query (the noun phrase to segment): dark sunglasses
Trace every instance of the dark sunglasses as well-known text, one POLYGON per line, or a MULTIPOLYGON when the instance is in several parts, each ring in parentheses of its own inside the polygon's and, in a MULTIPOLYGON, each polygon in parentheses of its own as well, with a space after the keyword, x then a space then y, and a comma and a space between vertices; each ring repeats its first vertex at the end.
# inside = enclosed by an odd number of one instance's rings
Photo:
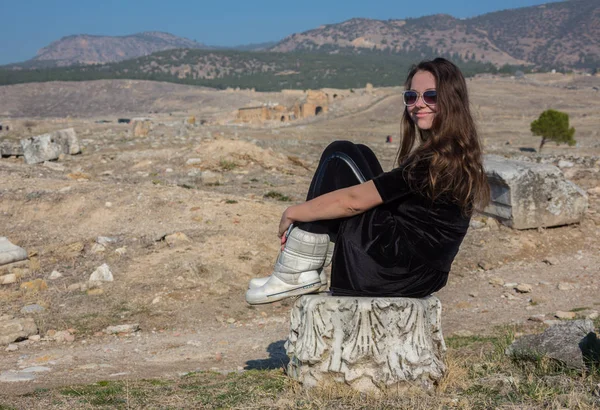
POLYGON ((427 90, 422 93, 418 92, 414 90, 407 90, 403 92, 403 101, 406 106, 412 106, 416 104, 419 98, 422 98, 423 102, 427 105, 435 105, 437 102, 437 90, 427 90))

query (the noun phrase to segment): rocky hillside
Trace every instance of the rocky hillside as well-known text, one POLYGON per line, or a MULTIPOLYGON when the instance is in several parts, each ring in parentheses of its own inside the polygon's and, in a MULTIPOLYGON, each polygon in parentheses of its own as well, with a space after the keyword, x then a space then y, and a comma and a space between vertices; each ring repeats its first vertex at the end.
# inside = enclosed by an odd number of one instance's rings
POLYGON ((358 52, 365 50, 382 50, 394 53, 405 51, 424 50, 438 54, 449 54, 465 59, 492 63, 497 66, 522 64, 548 68, 594 68, 600 65, 600 2, 596 0, 574 0, 531 7, 495 12, 468 19, 457 19, 448 15, 436 15, 404 20, 391 20, 353 19, 337 24, 326 25, 306 32, 291 35, 270 49, 285 52, 295 51, 358 52))
POLYGON ((62 38, 41 49, 32 60, 37 62, 50 60, 57 65, 64 66, 81 63, 83 64, 115 62, 134 58, 151 54, 155 52, 172 49, 186 48, 193 49, 203 49, 210 48, 201 43, 164 32, 145 32, 136 34, 116 37, 112 36, 74 35, 62 38))
MULTIPOLYGON (((80 81, 110 79, 129 79, 174 82, 191 85, 200 85, 219 89, 232 88, 253 88, 260 91, 272 91, 284 89, 349 88, 362 88, 368 81, 376 86, 394 86, 400 84, 401 80, 414 62, 423 57, 418 52, 405 52, 394 54, 375 52, 355 54, 293 53, 177 49, 163 51, 129 60, 99 65, 76 65, 68 67, 52 67, 44 69, 22 69, 0 68, 0 85, 53 81, 80 81)), ((466 76, 484 72, 494 72, 495 68, 489 64, 456 59, 466 76)))

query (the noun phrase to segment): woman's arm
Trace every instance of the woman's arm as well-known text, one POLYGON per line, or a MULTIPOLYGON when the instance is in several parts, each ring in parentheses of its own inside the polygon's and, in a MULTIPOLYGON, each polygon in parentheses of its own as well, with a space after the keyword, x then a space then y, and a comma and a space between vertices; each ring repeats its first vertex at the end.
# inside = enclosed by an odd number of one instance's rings
POLYGON ((338 190, 322 195, 304 203, 292 206, 286 209, 283 214, 280 222, 278 234, 282 239, 282 245, 285 241, 284 234, 291 223, 296 222, 309 222, 319 220, 335 219, 357 215, 383 203, 383 201, 375 185, 371 180, 361 184, 338 190))

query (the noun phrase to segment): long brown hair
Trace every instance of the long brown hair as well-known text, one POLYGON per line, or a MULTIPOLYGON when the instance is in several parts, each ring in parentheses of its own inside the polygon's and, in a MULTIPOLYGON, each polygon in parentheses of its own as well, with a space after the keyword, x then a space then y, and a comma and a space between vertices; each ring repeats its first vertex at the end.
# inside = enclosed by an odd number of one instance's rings
POLYGON ((490 194, 489 186, 482 163, 482 150, 474 121, 471 115, 466 81, 459 68, 451 62, 443 58, 437 58, 430 61, 424 61, 412 67, 405 83, 405 88, 410 89, 413 76, 420 71, 430 72, 435 78, 437 94, 436 114, 433 121, 431 130, 425 131, 419 130, 406 108, 401 121, 402 133, 402 140, 397 156, 398 165, 405 164, 408 182, 412 188, 422 192, 432 199, 447 195, 462 208, 466 214, 471 214, 475 207, 484 207, 489 202, 490 194), (416 172, 416 168, 428 170, 424 173, 416 172))

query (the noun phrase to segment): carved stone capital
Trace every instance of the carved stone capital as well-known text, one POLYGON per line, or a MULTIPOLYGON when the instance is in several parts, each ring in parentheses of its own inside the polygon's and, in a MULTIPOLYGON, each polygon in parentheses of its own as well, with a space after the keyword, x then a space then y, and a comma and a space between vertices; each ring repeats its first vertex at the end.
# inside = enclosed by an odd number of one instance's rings
POLYGON ((446 349, 441 328, 441 302, 433 296, 421 299, 405 298, 339 297, 316 294, 302 296, 295 303, 291 313, 291 326, 289 336, 285 346, 289 357, 288 374, 309 388, 327 382, 343 382, 360 391, 376 391, 396 387, 407 387, 415 384, 430 388, 443 377, 446 368, 442 358, 446 349))

